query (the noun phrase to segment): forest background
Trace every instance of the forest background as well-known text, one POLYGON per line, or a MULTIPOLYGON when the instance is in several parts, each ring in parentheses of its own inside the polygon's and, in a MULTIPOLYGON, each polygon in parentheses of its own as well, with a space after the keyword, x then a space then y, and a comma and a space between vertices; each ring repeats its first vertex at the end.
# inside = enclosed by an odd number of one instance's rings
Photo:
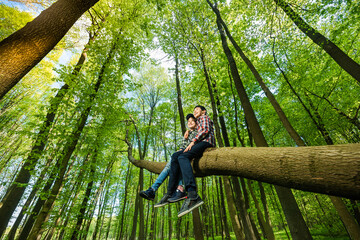
MULTIPOLYGON (((326 195, 316 187, 311 192, 296 190, 243 178, 248 175, 227 176, 221 171, 198 171, 198 190, 206 204, 181 219, 175 216, 181 205, 176 204, 157 209, 149 202, 139 198, 138 192, 152 184, 163 165, 178 148, 185 129, 184 115, 191 113, 196 104, 204 105, 215 124, 217 147, 234 147, 241 153, 241 148, 270 147, 270 151, 281 151, 282 147, 294 147, 360 143, 359 98, 360 1, 322 0, 317 1, 247 0, 233 0, 216 3, 210 1, 120 0, 93 1, 97 4, 87 10, 59 43, 15 85, 0 98, 0 234, 3 239, 298 239, 360 239, 360 221, 359 202, 354 198, 343 198, 326 195), (164 52, 162 59, 151 57, 153 52, 164 52), (342 53, 340 60, 333 52, 336 46, 342 53)), ((3 1, 0 5, 0 55, 2 41, 23 27, 55 2, 50 0, 3 1)), ((225 157, 229 150, 224 148, 224 157, 214 160, 217 165, 230 165, 228 172, 242 171, 225 157)), ((300 170, 307 159, 300 156, 295 165, 299 165, 297 177, 306 179, 307 173, 300 170)), ((158 201, 166 191, 166 181, 158 191, 154 202, 158 201)), ((275 174, 250 161, 251 168, 275 174)), ((280 175, 274 177, 285 186, 289 180, 280 175)), ((32 45, 33 52, 41 49, 41 45, 32 45)), ((205 161, 214 161, 208 153, 205 161)), ((58 0, 69 5, 68 0, 58 0)), ((80 3, 92 1, 75 0, 80 3)))

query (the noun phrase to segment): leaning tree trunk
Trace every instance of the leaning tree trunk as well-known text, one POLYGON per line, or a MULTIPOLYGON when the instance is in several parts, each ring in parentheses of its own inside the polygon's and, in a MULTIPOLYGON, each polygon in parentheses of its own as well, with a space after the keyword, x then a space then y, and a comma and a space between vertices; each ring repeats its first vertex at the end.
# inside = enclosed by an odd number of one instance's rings
MULTIPOLYGON (((234 82, 244 109, 245 117, 247 120, 252 134, 254 138, 255 142, 258 147, 268 147, 267 143, 261 129, 251 105, 251 104, 241 80, 237 68, 236 63, 228 46, 226 41, 227 41, 219 18, 217 18, 217 23, 221 38, 223 48, 229 62, 234 82)), ((285 214, 294 239, 302 239, 300 240, 308 239, 312 239, 312 238, 295 200, 295 199, 290 189, 278 186, 275 186, 276 190, 278 193, 285 214)))
MULTIPOLYGON (((220 193, 218 194, 220 197, 221 202, 219 202, 221 215, 221 219, 224 227, 223 231, 225 231, 221 234, 223 234, 226 240, 231 240, 230 233, 227 221, 225 205, 223 189, 222 187, 219 187, 219 191, 220 193)), ((223 186, 222 180, 223 179, 219 177, 219 184, 216 184, 218 188, 218 186, 223 186)))
POLYGON ((79 239, 81 226, 82 226, 83 220, 85 217, 85 212, 88 205, 88 200, 89 202, 91 192, 93 188, 94 182, 95 170, 95 166, 97 155, 97 149, 95 152, 95 157, 93 157, 92 162, 90 168, 90 179, 92 179, 88 182, 83 200, 77 217, 76 224, 70 239, 72 240, 79 239))
POLYGON ((34 186, 25 203, 22 208, 22 209, 12 227, 10 231, 7 236, 7 239, 12 240, 10 239, 15 239, 15 235, 18 228, 24 216, 26 211, 28 210, 31 203, 34 199, 39 187, 40 183, 44 181, 44 178, 47 172, 48 172, 48 168, 52 162, 49 160, 45 167, 42 170, 34 186))
POLYGON ((24 76, 51 51, 55 46, 64 36, 81 15, 100 0, 59 0, 42 12, 39 16, 19 30, 0 42, 0 99, 24 76))
MULTIPOLYGON (((239 219, 235 209, 235 205, 228 177, 223 176, 222 181, 223 179, 223 185, 225 188, 225 192, 228 203, 230 217, 235 234, 238 240, 244 239, 243 233, 239 219)), ((212 107, 213 112, 213 116, 214 126, 216 130, 216 134, 218 141, 219 147, 224 147, 222 139, 220 133, 220 127, 218 121, 218 116, 217 114, 218 110, 217 106, 219 106, 220 104, 218 97, 216 102, 214 96, 213 91, 210 80, 205 63, 205 59, 204 54, 201 48, 201 62, 202 60, 205 75, 212 107)), ((230 148, 230 145, 226 129, 224 117, 220 116, 220 122, 222 127, 221 131, 224 138, 225 145, 230 148)), ((215 82, 212 86, 216 87, 215 82)), ((216 92, 216 88, 215 89, 216 92)))
POLYGON ((259 223, 262 227, 265 238, 271 240, 275 240, 275 236, 273 231, 270 225, 266 222, 262 212, 258 201, 256 197, 250 181, 249 179, 247 182, 249 190, 254 202, 255 206, 255 207, 257 210, 257 214, 259 221, 259 223))
POLYGON ((119 223, 120 225, 120 230, 117 239, 120 240, 125 238, 123 236, 124 232, 124 225, 125 211, 127 202, 128 194, 128 189, 130 184, 131 174, 131 166, 133 166, 129 164, 128 167, 126 176, 125 180, 124 197, 123 204, 121 212, 121 219, 119 223))
POLYGON ((186 129, 184 117, 184 114, 182 106, 182 100, 180 84, 179 71, 179 62, 178 53, 175 45, 174 49, 175 55, 175 78, 176 82, 177 98, 178 111, 179 113, 181 127, 182 133, 183 134, 185 133, 186 129))
POLYGON ((336 45, 308 24, 295 12, 293 10, 285 1, 281 0, 274 0, 277 5, 281 7, 286 14, 297 26, 301 31, 305 34, 315 43, 328 53, 339 65, 342 68, 360 83, 360 65, 353 60, 336 45))
MULTIPOLYGON (((267 97, 274 108, 279 118, 283 125, 286 129, 289 134, 296 142, 301 141, 301 138, 292 125, 285 114, 280 105, 277 101, 272 93, 266 85, 256 68, 244 53, 239 46, 232 36, 226 24, 221 17, 220 12, 216 6, 215 7, 210 4, 214 12, 224 28, 226 34, 238 53, 246 64, 253 74, 256 80, 257 81, 267 97)), ((209 4, 209 0, 207 0, 208 2, 209 4)))
MULTIPOLYGON (((60 105, 63 98, 69 89, 69 85, 64 84, 59 90, 55 97, 51 99, 47 114, 46 119, 41 126, 34 144, 28 156, 20 170, 14 182, 7 191, 1 202, 0 206, 0 216, 2 216, 0 222, 0 238, 3 233, 8 223, 24 192, 26 187, 27 186, 23 186, 28 183, 31 175, 30 172, 35 168, 36 164, 39 159, 46 144, 49 134, 50 129, 55 117, 56 112, 60 105)), ((80 71, 82 66, 86 59, 87 46, 86 45, 72 73, 72 78, 75 78, 80 71)))

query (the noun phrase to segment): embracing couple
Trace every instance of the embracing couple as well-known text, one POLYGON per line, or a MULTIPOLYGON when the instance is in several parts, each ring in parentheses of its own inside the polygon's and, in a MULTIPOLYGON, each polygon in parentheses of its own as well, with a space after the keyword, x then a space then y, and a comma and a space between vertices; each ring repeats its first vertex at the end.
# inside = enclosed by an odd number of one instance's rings
POLYGON ((155 204, 154 207, 159 207, 185 199, 185 200, 178 214, 178 217, 183 216, 204 203, 203 201, 197 193, 196 182, 191 164, 192 159, 201 157, 205 149, 209 147, 215 147, 215 141, 213 124, 212 120, 208 117, 205 107, 199 105, 194 108, 193 113, 186 116, 189 128, 184 135, 183 143, 179 150, 172 155, 171 159, 160 174, 154 183, 148 190, 140 192, 140 196, 149 200, 154 200, 155 193, 159 187, 168 175, 170 176, 166 194, 162 198, 159 203, 155 204), (181 186, 183 181, 185 189, 181 186))

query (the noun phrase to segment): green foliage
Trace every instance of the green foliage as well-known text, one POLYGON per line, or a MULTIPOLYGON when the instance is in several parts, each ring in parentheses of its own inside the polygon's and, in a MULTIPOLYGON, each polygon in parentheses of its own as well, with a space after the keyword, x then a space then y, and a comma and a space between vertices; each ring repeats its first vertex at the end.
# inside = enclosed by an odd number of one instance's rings
POLYGON ((8 6, 1 2, 0 7, 0 41, 4 39, 14 32, 25 26, 26 23, 32 20, 33 16, 29 13, 28 12, 20 11, 19 9, 8 6))

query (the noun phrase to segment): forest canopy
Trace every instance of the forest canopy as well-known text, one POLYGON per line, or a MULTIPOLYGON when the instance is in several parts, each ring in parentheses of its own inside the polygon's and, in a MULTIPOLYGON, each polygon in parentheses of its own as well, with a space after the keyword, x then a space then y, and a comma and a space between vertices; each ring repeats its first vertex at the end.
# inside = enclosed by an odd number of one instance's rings
POLYGON ((140 0, 130 1, 108 0, 7 0, 0 4, 0 235, 6 239, 293 239, 360 239, 360 115, 360 37, 360 1, 259 0, 195 1, 140 0), (199 104, 204 106, 214 123, 217 146, 207 150, 202 158, 194 160, 193 166, 197 179, 197 189, 205 204, 182 218, 175 217, 180 205, 175 203, 161 208, 153 207, 167 191, 167 180, 159 188, 153 201, 147 201, 139 197, 139 192, 151 186, 173 153, 178 150, 187 127, 185 117, 199 104))

